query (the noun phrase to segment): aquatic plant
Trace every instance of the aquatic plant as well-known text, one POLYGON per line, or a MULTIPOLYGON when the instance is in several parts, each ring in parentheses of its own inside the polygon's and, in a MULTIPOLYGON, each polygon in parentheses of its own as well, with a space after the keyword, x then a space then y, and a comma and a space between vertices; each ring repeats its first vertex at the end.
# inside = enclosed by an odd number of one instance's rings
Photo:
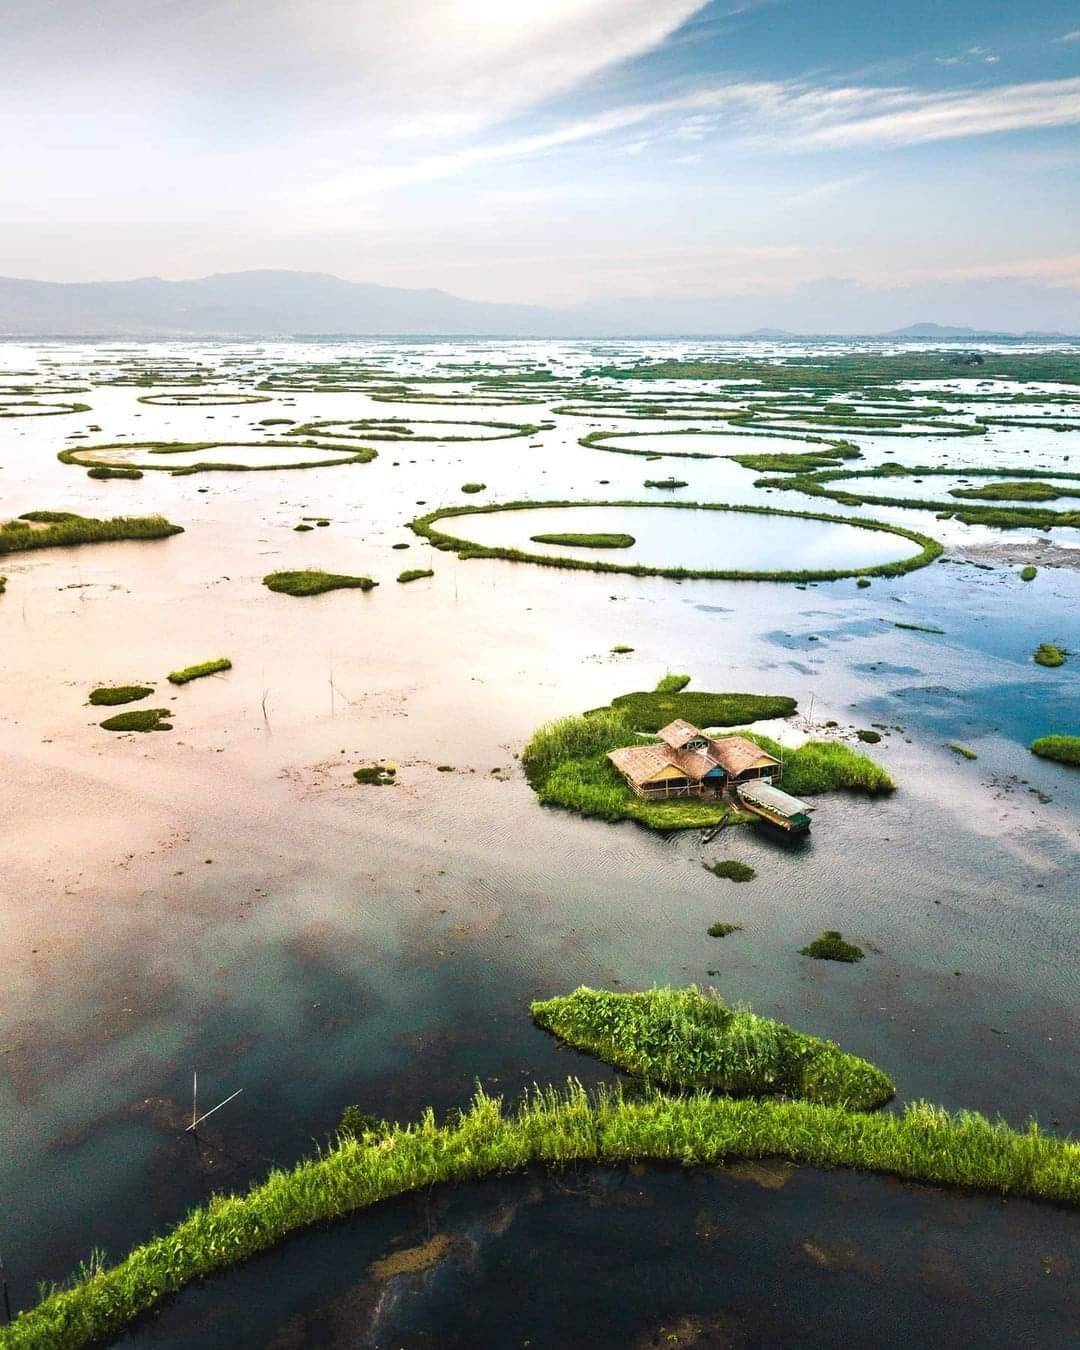
POLYGON ((627 654, 632 653, 635 649, 631 646, 624 644, 616 644, 609 650, 614 654, 627 654))
POLYGON ((685 989, 655 988, 646 992, 618 993, 581 987, 571 994, 532 1003, 533 1021, 565 1042, 659 1086, 684 1089, 707 1088, 737 1096, 785 1096, 858 1110, 870 1110, 887 1102, 896 1092, 892 1081, 874 1065, 841 1051, 835 1044, 796 1031, 778 1022, 757 1016, 747 1008, 729 1009, 713 991, 705 993, 693 985, 685 989))
POLYGON ((724 938, 738 931, 742 931, 742 925, 725 922, 715 922, 708 927, 707 932, 709 936, 717 938, 724 938))
POLYGON ((193 680, 223 672, 232 669, 232 661, 227 658, 217 658, 203 663, 194 665, 168 673, 167 680, 174 685, 183 685, 193 680))
POLYGON ((879 743, 882 739, 880 733, 876 731, 868 729, 857 729, 855 734, 858 740, 864 743, 873 744, 879 743))
POLYGON ((486 490, 486 484, 477 482, 470 482, 462 485, 460 490, 466 494, 476 494, 486 490))
POLYGON ((115 715, 100 723, 101 727, 109 731, 122 732, 137 732, 168 731, 173 729, 171 723, 164 720, 173 715, 169 709, 160 708, 156 709, 138 709, 115 715))
POLYGON ((1045 667, 1058 667, 1064 664, 1066 659, 1066 652, 1058 646, 1048 643, 1041 643, 1034 652, 1032 658, 1034 662, 1045 667))
POLYGON ((352 588, 368 591, 379 583, 367 577, 328 573, 317 570, 276 571, 263 577, 263 584, 272 591, 298 597, 313 596, 337 589, 352 588))
POLYGON ((739 731, 738 735, 753 741, 782 764, 780 786, 795 796, 813 795, 840 790, 877 795, 890 793, 895 790, 895 783, 885 769, 867 756, 838 741, 809 741, 793 749, 784 747, 770 737, 755 732, 739 731))
POLYGON ((62 547, 127 540, 159 539, 183 532, 183 528, 173 524, 160 515, 141 517, 120 517, 104 520, 80 516, 70 512, 34 511, 0 525, 0 554, 4 554, 50 547, 62 547))
POLYGON ((354 771, 353 776, 357 783, 364 785, 394 785, 396 781, 396 766, 380 763, 363 766, 354 771))
POLYGON ((1021 580, 1028 582, 1034 580, 1039 569, 1033 565, 1027 565, 1021 568, 1020 574, 1021 580))
POLYGON ((943 548, 936 540, 900 526, 849 517, 786 510, 765 506, 691 502, 675 499, 664 501, 521 501, 493 504, 444 507, 410 521, 410 529, 439 549, 457 552, 460 559, 491 558, 569 569, 677 579, 705 579, 792 582, 828 581, 860 576, 899 576, 927 565, 941 555, 943 548), (869 567, 842 569, 763 571, 752 572, 727 569, 693 569, 682 567, 655 567, 638 564, 533 553, 515 548, 485 545, 453 536, 436 527, 436 522, 465 515, 562 507, 568 508, 604 506, 673 510, 703 510, 807 519, 894 534, 918 544, 919 551, 905 559, 869 567))
POLYGON ((92 706, 115 706, 137 701, 147 697, 154 692, 152 687, 142 686, 115 686, 111 687, 98 687, 91 691, 88 701, 92 706))
POLYGON ((617 533, 557 533, 537 534, 529 537, 532 542, 573 547, 621 549, 633 546, 637 540, 631 534, 617 533))
POLYGON ((59 462, 87 467, 136 468, 145 471, 164 471, 176 476, 186 476, 206 471, 246 472, 277 471, 366 463, 376 458, 378 453, 374 447, 337 447, 309 439, 295 440, 285 438, 275 441, 139 442, 122 442, 104 445, 67 447, 58 453, 59 462), (150 456, 167 456, 192 453, 222 448, 257 449, 279 452, 283 449, 304 449, 321 452, 321 457, 304 460, 277 461, 255 464, 244 464, 227 460, 201 460, 195 463, 177 466, 168 462, 154 462, 149 459, 133 466, 125 460, 112 461, 99 459, 101 455, 114 450, 126 454, 143 450, 150 456))
POLYGON ((407 583, 415 580, 433 577, 435 572, 431 569, 410 569, 401 572, 396 579, 400 583, 407 583))
POLYGON ((721 1164, 725 1159, 780 1157, 812 1166, 856 1168, 938 1185, 950 1185, 1073 1204, 1080 1203, 1080 1144, 1047 1134, 1034 1124, 1021 1132, 972 1112, 951 1113, 922 1101, 909 1104, 902 1115, 859 1113, 806 1101, 731 1098, 703 1092, 673 1097, 650 1089, 629 1099, 617 1089, 586 1090, 572 1079, 564 1091, 536 1089, 508 1114, 501 1099, 478 1090, 470 1106, 440 1126, 430 1110, 411 1125, 392 1125, 374 1142, 342 1137, 335 1146, 289 1170, 277 1169, 243 1195, 216 1195, 164 1234, 144 1242, 117 1264, 92 1263, 69 1287, 54 1290, 0 1331, 1 1350, 83 1350, 112 1336, 189 1283, 270 1248, 296 1230, 346 1215, 398 1195, 515 1171, 536 1163, 559 1167, 574 1163, 627 1165, 647 1160, 691 1166, 721 1164))
POLYGON ((1030 744, 1029 749, 1035 755, 1069 765, 1080 766, 1080 735, 1058 734, 1038 738, 1030 744))
POLYGON ((668 477, 667 479, 653 480, 645 480, 643 486, 647 488, 662 489, 672 490, 682 488, 688 485, 685 480, 679 480, 673 477, 668 477))
POLYGON ((956 754, 967 760, 976 760, 978 757, 977 753, 968 747, 957 743, 947 743, 945 747, 956 754))
POLYGON ((817 959, 848 963, 853 963, 863 959, 864 954, 861 948, 844 940, 841 933, 836 930, 825 930, 806 947, 800 949, 800 954, 817 959))
POLYGON ((660 694, 667 694, 678 693, 685 689, 691 680, 691 676, 687 674, 668 673, 663 676, 656 686, 654 692, 660 694))
POLYGON ((714 875, 720 878, 728 879, 734 882, 748 882, 756 876, 756 872, 753 867, 740 861, 732 859, 727 859, 710 864, 703 862, 702 866, 714 875))
MULTIPOLYGON (((614 697, 609 707, 624 716, 628 724, 636 731, 654 733, 674 720, 684 720, 700 728, 743 726, 756 721, 792 717, 797 710, 797 701, 787 696, 740 693, 717 693, 702 691, 685 691, 682 686, 673 690, 663 689, 658 685, 656 690, 632 692, 614 697)), ((690 677, 675 676, 686 683, 690 677)))
POLYGON ((945 630, 932 626, 923 625, 907 622, 897 621, 893 621, 893 626, 899 629, 910 631, 919 632, 937 635, 943 635, 945 630))
POLYGON ((118 467, 103 465, 98 465, 88 470, 87 475, 90 479, 101 480, 117 479, 138 480, 144 476, 142 471, 136 468, 128 467, 118 467))

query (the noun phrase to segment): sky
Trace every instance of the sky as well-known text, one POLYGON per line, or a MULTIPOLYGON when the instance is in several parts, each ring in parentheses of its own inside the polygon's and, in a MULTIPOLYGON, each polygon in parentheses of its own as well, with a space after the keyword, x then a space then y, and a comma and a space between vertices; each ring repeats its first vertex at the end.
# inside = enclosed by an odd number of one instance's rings
POLYGON ((995 307, 1023 328, 1080 321, 1080 5, 1070 0, 546 0, 526 5, 494 0, 7 0, 0 107, 0 275, 78 282, 155 275, 176 279, 257 267, 318 271, 385 285, 442 288, 470 298, 571 306, 659 296, 677 301, 740 295, 766 324, 832 303, 875 314, 882 297, 910 298, 910 320, 972 321, 995 307))

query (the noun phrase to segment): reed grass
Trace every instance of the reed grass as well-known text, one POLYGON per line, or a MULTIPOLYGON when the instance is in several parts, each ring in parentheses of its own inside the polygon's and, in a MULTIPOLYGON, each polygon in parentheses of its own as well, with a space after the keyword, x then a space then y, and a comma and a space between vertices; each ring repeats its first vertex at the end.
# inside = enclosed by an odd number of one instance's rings
POLYGON ((856 945, 845 941, 838 930, 826 930, 804 948, 800 949, 800 954, 816 959, 845 963, 854 963, 863 959, 865 953, 856 945))
POLYGON ((1039 757, 1051 759, 1067 765, 1080 766, 1080 735, 1057 734, 1035 739, 1029 746, 1030 751, 1039 757))
POLYGON ((287 1171, 277 1168, 245 1194, 218 1194, 166 1232, 143 1243, 115 1265, 92 1260, 71 1286, 55 1290, 0 1331, 2 1350, 80 1350, 109 1339, 191 1281, 225 1269, 275 1245, 296 1230, 347 1215, 386 1199, 437 1185, 512 1173, 534 1163, 562 1168, 574 1164, 626 1165, 646 1161, 715 1166, 728 1159, 781 1157, 818 1167, 852 1167, 916 1181, 1080 1204, 1080 1144, 1046 1134, 1034 1123, 1021 1132, 972 1112, 952 1113, 924 1102, 911 1103, 902 1115, 860 1113, 810 1102, 727 1098, 704 1092, 675 1097, 651 1090, 630 1100, 617 1089, 586 1090, 572 1079, 564 1091, 535 1088, 519 1106, 507 1112, 502 1099, 478 1090, 469 1108, 440 1125, 430 1109, 412 1124, 391 1126, 373 1142, 343 1136, 335 1146, 287 1171))
MULTIPOLYGON (((743 726, 756 721, 791 717, 797 711, 797 701, 787 696, 740 693, 714 693, 702 691, 685 691, 682 687, 670 690, 658 688, 653 691, 638 691, 615 697, 610 706, 624 717, 634 730, 655 733, 670 722, 680 719, 700 728, 743 726)), ((689 677, 677 676, 673 678, 689 681, 689 677)))
POLYGON ((844 1053, 834 1044, 796 1031, 778 1022, 757 1016, 747 1008, 729 1009, 714 991, 703 992, 693 985, 685 989, 655 988, 645 992, 619 993, 580 987, 572 994, 532 1003, 532 1019, 566 1043, 662 1087, 686 1089, 707 1088, 735 1096, 786 1096, 859 1110, 878 1108, 895 1094, 894 1083, 869 1062, 844 1053))
POLYGON ((53 547, 65 547, 125 540, 159 539, 183 532, 183 528, 173 524, 161 515, 141 517, 119 517, 105 520, 80 516, 70 512, 30 512, 17 519, 0 524, 0 554, 4 554, 53 547), (34 524, 40 524, 42 528, 33 528, 34 524))
POLYGON ((654 692, 658 694, 669 694, 678 693, 685 689, 691 680, 691 676, 687 674, 669 673, 663 676, 656 686, 654 692))

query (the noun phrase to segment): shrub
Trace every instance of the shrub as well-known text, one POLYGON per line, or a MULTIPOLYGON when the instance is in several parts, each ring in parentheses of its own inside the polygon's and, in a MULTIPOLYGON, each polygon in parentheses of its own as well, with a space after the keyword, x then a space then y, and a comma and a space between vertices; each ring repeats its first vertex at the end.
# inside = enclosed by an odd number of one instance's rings
POLYGON ((817 959, 853 963, 863 959, 865 953, 857 946, 844 941, 840 932, 836 930, 826 930, 806 947, 799 950, 801 954, 817 959))

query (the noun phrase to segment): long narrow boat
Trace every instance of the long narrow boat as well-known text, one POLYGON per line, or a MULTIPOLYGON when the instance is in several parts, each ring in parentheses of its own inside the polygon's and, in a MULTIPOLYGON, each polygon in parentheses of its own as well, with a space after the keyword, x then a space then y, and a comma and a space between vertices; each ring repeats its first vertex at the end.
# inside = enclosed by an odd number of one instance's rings
POLYGON ((794 834, 809 832, 810 826, 809 813, 814 810, 813 806, 769 784, 759 780, 738 785, 736 791, 741 804, 744 808, 777 827, 794 834))

